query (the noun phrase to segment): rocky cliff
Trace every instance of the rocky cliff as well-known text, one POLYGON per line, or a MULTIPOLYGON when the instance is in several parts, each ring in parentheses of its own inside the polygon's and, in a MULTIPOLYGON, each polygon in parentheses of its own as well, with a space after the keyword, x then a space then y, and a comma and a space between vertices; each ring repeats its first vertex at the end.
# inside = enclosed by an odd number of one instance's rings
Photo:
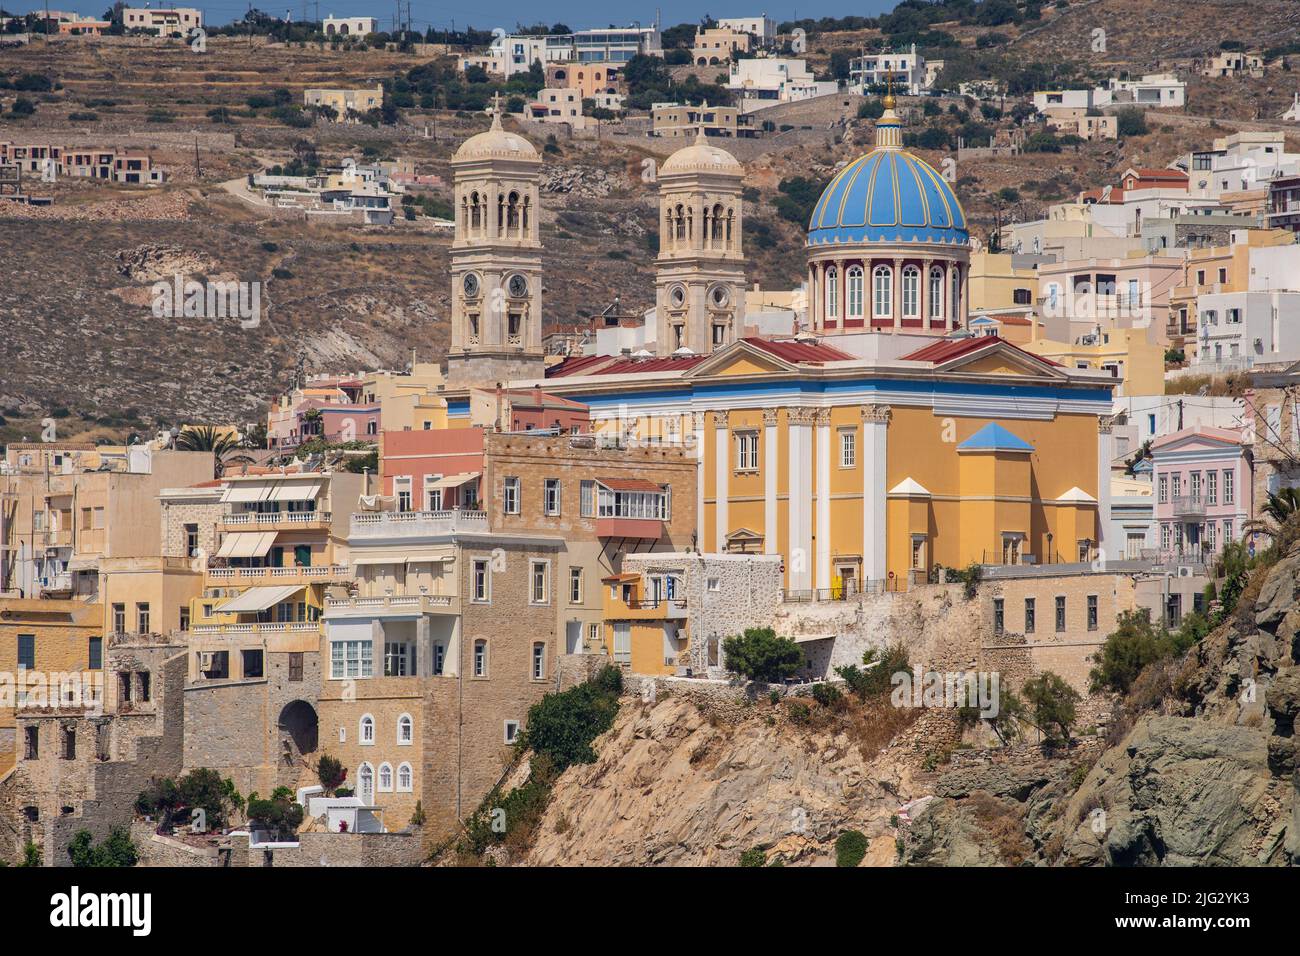
POLYGON ((1008 747, 992 746, 978 728, 962 730, 953 711, 897 711, 885 704, 824 707, 809 701, 735 697, 725 706, 693 696, 663 696, 654 704, 627 697, 613 728, 596 743, 597 762, 572 768, 560 777, 529 851, 516 861, 530 865, 735 865, 746 850, 761 849, 768 863, 831 865, 837 835, 857 829, 871 841, 864 865, 1289 865, 1300 859, 1297 749, 1300 703, 1300 551, 1257 573, 1232 616, 1181 659, 1150 665, 1124 700, 1108 702, 1113 711, 1109 726, 1076 740, 1071 749, 1049 752, 1030 742, 1008 747))
POLYGON ((1065 773, 1068 763, 1044 755, 1021 766, 991 758, 979 777, 964 769, 939 777, 935 800, 928 802, 904 834, 902 861, 906 865, 1028 862, 1057 865, 1293 865, 1300 860, 1300 777, 1297 773, 1297 723, 1300 718, 1300 553, 1294 552, 1251 580, 1234 614, 1179 661, 1150 665, 1118 708, 1109 747, 1065 773), (1002 839, 1019 854, 992 853, 1002 839))

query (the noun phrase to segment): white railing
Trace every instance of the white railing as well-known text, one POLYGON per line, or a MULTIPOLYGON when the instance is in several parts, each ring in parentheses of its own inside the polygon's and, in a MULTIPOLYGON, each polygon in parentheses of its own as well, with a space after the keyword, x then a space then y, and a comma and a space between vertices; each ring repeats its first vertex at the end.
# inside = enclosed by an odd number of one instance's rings
POLYGON ((314 566, 270 567, 256 568, 209 568, 207 572, 209 579, 216 581, 280 579, 321 579, 330 580, 342 578, 347 579, 351 577, 351 568, 347 565, 320 565, 314 566))
POLYGON ((355 597, 343 599, 326 599, 326 614, 343 614, 351 612, 364 612, 403 611, 429 612, 442 608, 450 608, 456 598, 452 595, 389 595, 374 597, 355 597))
POLYGON ((439 511, 381 512, 362 512, 351 515, 351 537, 425 536, 442 535, 460 532, 485 532, 489 530, 486 512, 456 509, 439 511))
POLYGON ((320 632, 320 622, 282 622, 280 623, 263 623, 200 625, 191 628, 192 633, 203 635, 213 635, 211 634, 238 636, 243 635, 261 635, 272 636, 291 633, 320 632))
POLYGON ((320 511, 298 511, 294 512, 255 512, 229 513, 222 518, 225 525, 257 525, 294 524, 328 523, 331 519, 331 513, 320 511))

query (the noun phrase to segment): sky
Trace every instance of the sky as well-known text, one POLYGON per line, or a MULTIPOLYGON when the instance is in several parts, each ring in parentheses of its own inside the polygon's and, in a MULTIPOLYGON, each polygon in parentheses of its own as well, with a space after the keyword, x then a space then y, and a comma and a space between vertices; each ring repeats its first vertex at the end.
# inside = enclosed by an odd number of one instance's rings
MULTIPOLYGON (((691 2, 684 0, 613 5, 583 0, 548 0, 542 4, 531 0, 454 0, 450 3, 410 0, 412 25, 421 30, 432 24, 437 29, 470 25, 487 31, 497 27, 512 31, 516 23, 563 22, 573 29, 626 25, 636 20, 645 25, 653 22, 657 7, 663 26, 697 21, 707 13, 715 17, 759 15, 763 11, 779 22, 797 18, 852 15, 873 16, 894 7, 896 0, 811 0, 804 2, 757 0, 754 4, 691 2)), ((388 29, 397 11, 397 0, 370 2, 366 0, 307 0, 307 15, 314 20, 317 8, 321 16, 373 16, 379 18, 384 29, 388 29)), ((176 5, 196 6, 203 11, 207 23, 221 25, 243 16, 250 4, 233 0, 200 1, 176 0, 176 5)), ((112 5, 111 0, 50 0, 49 8, 99 16, 112 5)), ((265 0, 251 5, 282 19, 290 11, 295 19, 303 18, 303 0, 265 0)), ((43 9, 26 0, 0 0, 0 5, 16 12, 43 9)), ((150 5, 160 7, 172 4, 155 2, 150 5)), ((127 5, 144 5, 142 0, 127 5)))

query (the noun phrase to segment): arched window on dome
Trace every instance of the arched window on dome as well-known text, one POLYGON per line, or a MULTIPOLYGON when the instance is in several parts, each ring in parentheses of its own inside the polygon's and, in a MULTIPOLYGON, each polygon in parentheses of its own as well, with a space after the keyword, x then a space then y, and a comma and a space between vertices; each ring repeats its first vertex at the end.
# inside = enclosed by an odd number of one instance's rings
POLYGON ((470 226, 476 232, 482 228, 482 208, 480 195, 477 191, 473 191, 470 197, 470 226))
POLYGON ((929 316, 932 320, 942 318, 944 301, 943 290, 943 270, 938 267, 932 267, 929 276, 929 293, 928 298, 929 316))
POLYGON ((893 306, 892 269, 887 266, 881 265, 876 267, 873 273, 873 316, 879 318, 891 318, 893 314, 893 306))
POLYGON ((521 236, 527 238, 530 233, 531 207, 531 197, 525 196, 522 202, 521 211, 522 209, 522 223, 521 236))
POLYGON ((954 324, 960 321, 961 313, 961 272, 959 268, 953 267, 950 272, 951 296, 951 314, 954 324))
POLYGON ((909 318, 920 318, 919 298, 920 280, 920 271, 916 266, 910 265, 903 268, 901 285, 902 297, 902 308, 903 316, 909 318))
POLYGON ((733 208, 728 208, 726 218, 726 248, 730 250, 736 248, 734 228, 735 218, 735 212, 733 208))
POLYGON ((711 231, 710 236, 713 248, 722 248, 725 234, 724 209, 721 204, 715 204, 712 208, 710 227, 711 231))
POLYGON ((678 204, 675 208, 675 229, 673 234, 676 241, 683 241, 686 237, 686 223, 685 210, 682 204, 678 204))
POLYGON ((497 235, 498 237, 504 234, 505 222, 505 214, 506 200, 504 194, 499 193, 497 199, 497 235))
POLYGON ((846 275, 846 292, 847 304, 846 319, 859 319, 863 318, 864 291, 863 287, 864 281, 864 273, 862 267, 854 265, 848 269, 846 275))
POLYGON ((694 210, 690 207, 686 207, 686 221, 685 238, 689 241, 693 241, 693 214, 694 210))
POLYGON ((826 273, 826 309, 827 319, 838 320, 839 316, 839 281, 838 272, 835 267, 830 267, 826 273))

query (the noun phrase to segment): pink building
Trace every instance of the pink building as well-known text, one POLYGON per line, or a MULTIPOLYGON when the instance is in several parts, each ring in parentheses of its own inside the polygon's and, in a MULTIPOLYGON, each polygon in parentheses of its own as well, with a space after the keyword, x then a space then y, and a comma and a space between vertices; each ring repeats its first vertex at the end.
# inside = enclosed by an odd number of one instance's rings
POLYGON ((397 511, 443 511, 458 508, 477 510, 480 500, 479 490, 484 464, 484 429, 480 427, 383 432, 380 445, 381 467, 381 494, 395 499, 397 511))
POLYGON ((1151 448, 1156 496, 1155 513, 1161 552, 1169 557, 1207 558, 1220 551, 1225 543, 1240 539, 1242 526, 1253 516, 1251 460, 1242 430, 1197 425, 1157 439, 1151 448))

